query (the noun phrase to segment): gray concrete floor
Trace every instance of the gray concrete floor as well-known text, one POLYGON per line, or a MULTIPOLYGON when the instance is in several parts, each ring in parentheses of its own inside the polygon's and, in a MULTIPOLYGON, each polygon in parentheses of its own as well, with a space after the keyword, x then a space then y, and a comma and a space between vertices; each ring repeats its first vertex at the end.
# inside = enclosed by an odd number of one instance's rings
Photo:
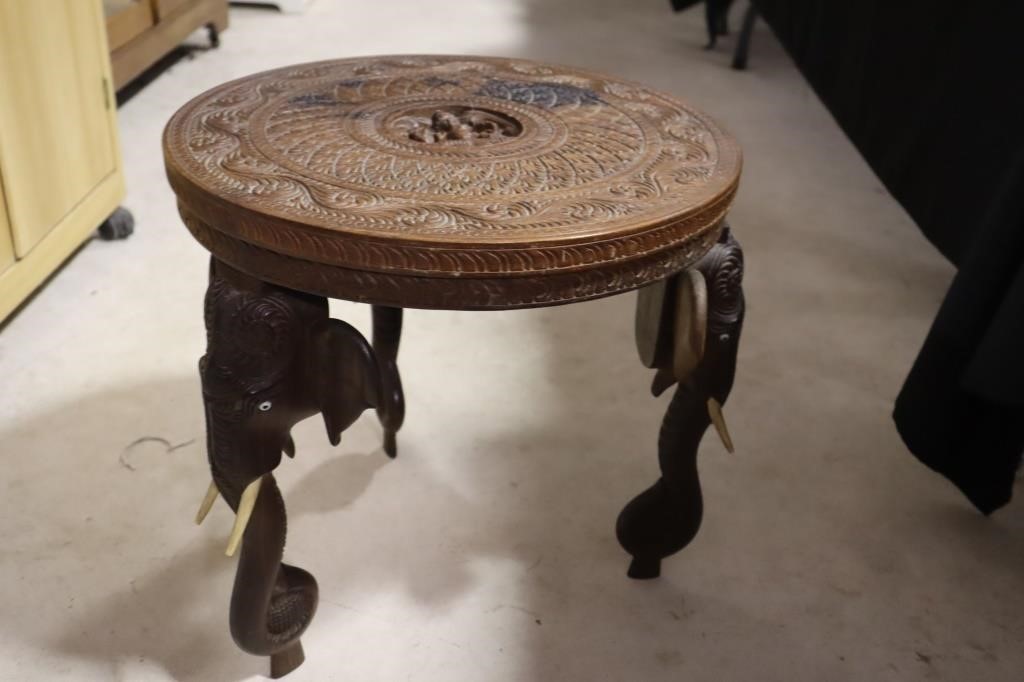
MULTIPOLYGON (((0 334, 0 443, 5 514, 0 519, 0 680, 259 680, 266 662, 237 652, 227 632, 227 605, 235 563, 222 555, 232 516, 221 503, 198 530, 190 520, 207 484, 196 361, 205 343, 200 312, 207 258, 180 223, 162 169, 159 134, 166 120, 188 97, 232 77, 293 62, 373 53, 456 52, 532 57, 610 72, 673 92, 717 117, 743 144, 747 165, 731 222, 746 248, 749 310, 736 386, 727 411, 739 453, 731 457, 711 438, 701 452, 707 516, 699 538, 652 582, 629 582, 612 527, 621 505, 656 478, 655 438, 667 398, 652 399, 631 341, 633 295, 561 308, 509 313, 409 312, 401 357, 409 408, 397 462, 382 455, 376 421, 368 414, 332 450, 313 419, 297 429, 298 457, 278 469, 291 517, 288 558, 318 576, 323 601, 304 642, 309 661, 289 679, 369 682, 811 680, 1024 680, 1024 517, 1018 504, 984 520, 945 482, 916 462, 902 446, 888 414, 952 273, 850 146, 763 24, 757 28, 750 72, 728 70, 730 39, 717 52, 704 52, 701 11, 673 16, 664 0, 482 0, 454 4, 315 0, 304 16, 235 8, 221 47, 175 65, 119 110, 130 207, 139 231, 126 243, 89 243, 0 334)), ((333 312, 368 330, 367 309, 336 301, 333 312)))

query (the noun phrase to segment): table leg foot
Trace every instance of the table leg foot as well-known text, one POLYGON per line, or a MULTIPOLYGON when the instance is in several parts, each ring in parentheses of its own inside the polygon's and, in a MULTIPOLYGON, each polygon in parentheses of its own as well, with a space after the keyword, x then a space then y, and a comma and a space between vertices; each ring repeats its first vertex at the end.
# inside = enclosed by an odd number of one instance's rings
POLYGON ((635 558, 628 572, 629 577, 643 579, 659 577, 661 560, 679 551, 689 544, 696 535, 702 522, 703 503, 696 463, 698 444, 710 420, 690 386, 685 385, 678 388, 665 416, 659 438, 659 459, 663 475, 656 483, 632 500, 620 514, 616 530, 620 545, 635 558))
POLYGON ((270 674, 271 678, 276 679, 283 677, 297 668, 304 662, 305 658, 302 646, 300 641, 296 640, 291 646, 277 653, 271 655, 270 660, 270 674))
POLYGON ((385 428, 383 432, 383 448, 386 454, 391 458, 395 458, 397 455, 397 435, 395 431, 390 429, 385 428))
POLYGON ((648 557, 644 558, 634 557, 630 564, 627 574, 631 579, 644 580, 653 579, 660 576, 661 568, 661 559, 648 557))

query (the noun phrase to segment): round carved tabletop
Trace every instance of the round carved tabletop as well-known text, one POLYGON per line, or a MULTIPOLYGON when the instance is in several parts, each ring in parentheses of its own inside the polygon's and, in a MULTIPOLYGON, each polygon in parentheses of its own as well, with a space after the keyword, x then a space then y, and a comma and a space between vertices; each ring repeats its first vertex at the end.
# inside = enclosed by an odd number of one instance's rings
POLYGON ((191 100, 172 117, 164 133, 165 163, 186 226, 216 258, 266 281, 326 296, 400 307, 494 309, 553 305, 618 293, 661 279, 696 262, 717 238, 740 176, 738 145, 707 116, 666 95, 610 77, 522 60, 458 56, 396 56, 350 59, 307 64, 260 73, 219 86, 191 100))

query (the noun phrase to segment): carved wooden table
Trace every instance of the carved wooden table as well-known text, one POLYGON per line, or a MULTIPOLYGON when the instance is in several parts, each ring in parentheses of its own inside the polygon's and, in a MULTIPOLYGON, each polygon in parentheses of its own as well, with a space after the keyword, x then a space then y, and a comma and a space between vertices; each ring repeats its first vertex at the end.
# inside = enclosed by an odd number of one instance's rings
POLYGON ((688 545, 701 523, 702 503, 696 467, 697 444, 713 422, 731 450, 721 411, 732 384, 743 310, 741 250, 723 221, 741 171, 738 146, 711 119, 679 101, 636 84, 539 63, 479 57, 402 56, 329 61, 261 73, 217 87, 186 104, 170 121, 164 135, 165 162, 184 223, 212 256, 205 315, 209 346, 200 363, 213 482, 197 518, 199 522, 220 495, 237 513, 227 553, 241 549, 230 609, 230 629, 240 648, 270 658, 272 676, 283 676, 304 660, 299 638, 314 616, 318 587, 309 572, 281 563, 285 539, 285 507, 272 473, 283 454, 294 455, 290 427, 306 417, 322 413, 331 443, 366 409, 375 407, 383 426, 384 450, 393 457, 405 407, 396 361, 404 307, 493 310, 566 304, 641 288, 636 321, 638 347, 644 364, 655 369, 654 394, 678 383, 658 439, 662 478, 626 506, 618 520, 617 537, 633 558, 628 574, 636 579, 657 577, 662 559, 688 545), (328 317, 327 296, 372 304, 372 345, 347 323, 328 317))

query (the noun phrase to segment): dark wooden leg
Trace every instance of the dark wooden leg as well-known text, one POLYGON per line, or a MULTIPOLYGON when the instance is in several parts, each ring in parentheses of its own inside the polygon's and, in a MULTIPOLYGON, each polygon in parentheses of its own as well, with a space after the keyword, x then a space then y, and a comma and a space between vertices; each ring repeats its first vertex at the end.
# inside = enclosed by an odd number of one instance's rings
MULTIPOLYGON (((200 368, 206 415, 208 456, 216 491, 237 514, 228 549, 229 556, 241 545, 230 608, 230 625, 233 638, 245 652, 270 657, 273 677, 284 675, 304 660, 299 638, 314 617, 318 598, 317 583, 311 574, 282 562, 286 531, 286 510, 272 471, 280 464, 283 452, 295 453, 289 430, 302 419, 322 413, 331 442, 337 444, 343 431, 366 409, 379 404, 379 373, 370 346, 352 326, 329 318, 326 299, 267 284, 213 260, 205 310, 208 344, 200 368)), ((200 522, 217 495, 208 495, 196 519, 200 522)))
POLYGON ((388 456, 394 458, 397 454, 396 435, 404 420, 405 407, 403 390, 397 363, 397 357, 402 329, 403 309, 373 305, 372 310, 373 327, 372 340, 373 348, 380 366, 382 395, 377 411, 383 430, 383 447, 388 456))
POLYGON ((287 648, 271 656, 271 678, 276 679, 283 677, 297 668, 304 662, 305 658, 303 649, 300 641, 296 640, 294 644, 287 648))
MULTIPOLYGON (((661 478, 627 505, 620 514, 617 525, 617 535, 622 547, 634 557, 627 574, 632 578, 647 579, 659 576, 661 560, 683 549, 696 535, 702 520, 703 504, 696 462, 699 444, 719 406, 724 405, 733 384, 737 349, 743 319, 744 305, 741 283, 743 263, 741 249, 726 227, 719 242, 696 266, 706 283, 707 305, 706 324, 697 323, 704 340, 701 355, 687 376, 672 376, 685 362, 673 362, 672 351, 683 346, 670 336, 680 330, 670 315, 665 316, 671 332, 662 333, 661 349, 657 353, 652 350, 644 362, 659 369, 652 389, 657 394, 680 380, 661 427, 658 443, 661 478)), ((680 308, 677 298, 682 298, 680 281, 669 283, 669 295, 665 297, 666 310, 674 315, 680 308)))
POLYGON ((741 29, 735 50, 732 64, 732 68, 736 70, 743 70, 747 67, 749 52, 753 31, 757 16, 757 11, 755 6, 752 1, 747 9, 743 19, 741 29))
POLYGON ((211 49, 217 49, 220 45, 220 30, 215 22, 211 22, 206 24, 207 31, 211 49))

